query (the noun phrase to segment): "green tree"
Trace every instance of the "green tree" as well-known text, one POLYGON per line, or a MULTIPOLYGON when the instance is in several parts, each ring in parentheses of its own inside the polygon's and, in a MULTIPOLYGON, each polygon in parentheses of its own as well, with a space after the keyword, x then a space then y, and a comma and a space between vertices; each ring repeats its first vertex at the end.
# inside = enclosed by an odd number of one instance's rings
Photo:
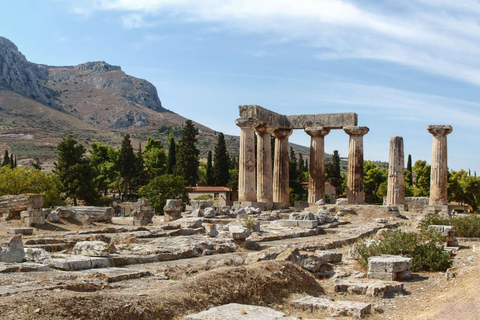
POLYGON ((96 190, 94 183, 95 173, 89 162, 84 156, 86 150, 82 145, 78 144, 71 134, 66 137, 65 136, 57 146, 58 155, 57 156, 57 160, 54 164, 53 172, 58 178, 60 182, 60 191, 67 197, 72 199, 75 206, 77 205, 77 199, 83 200, 88 204, 95 204, 100 196, 96 190))
POLYGON ((480 206, 480 179, 476 177, 472 176, 464 170, 458 171, 452 171, 449 173, 448 184, 448 196, 449 200, 465 204, 471 206, 474 211, 477 211, 480 206))
POLYGON ((223 133, 219 133, 217 143, 215 147, 214 164, 213 171, 214 181, 214 185, 219 186, 224 186, 228 184, 229 178, 229 158, 227 150, 223 133))
POLYGON ((141 196, 147 198, 154 211, 159 214, 163 214, 163 208, 165 205, 167 199, 181 199, 183 204, 188 203, 188 190, 186 187, 186 181, 182 178, 183 177, 165 174, 164 175, 158 176, 151 180, 148 185, 141 187, 140 192, 141 196))
POLYGON ((3 167, 9 165, 10 165, 10 159, 9 155, 8 150, 5 150, 2 164, 1 166, 3 167))
POLYGON ((343 177, 342 179, 340 164, 340 158, 338 150, 334 150, 332 157, 332 162, 331 162, 326 165, 326 181, 336 188, 336 195, 338 196, 342 194, 344 189, 342 187, 343 177))
POLYGON ((148 178, 147 174, 146 167, 143 156, 141 144, 139 144, 139 148, 137 154, 136 152, 135 161, 135 168, 131 184, 133 189, 137 190, 144 185, 148 184, 148 178))
POLYGON ((298 170, 298 161, 294 151, 292 147, 290 147, 289 168, 289 185, 290 189, 289 194, 290 204, 293 206, 295 201, 300 200, 306 200, 306 191, 302 188, 299 177, 300 177, 298 170))
POLYGON ((132 177, 135 171, 135 166, 136 158, 131 144, 130 135, 126 133, 122 142, 117 160, 117 168, 123 180, 123 187, 124 199, 127 200, 128 190, 132 177))
POLYGON ((170 137, 169 142, 168 155, 168 159, 166 171, 167 174, 172 174, 175 172, 176 158, 176 145, 175 141, 173 137, 170 137))
POLYGON ((385 184, 388 178, 388 171, 384 168, 380 168, 378 165, 371 161, 364 161, 364 180, 365 202, 368 203, 380 203, 383 199, 382 197, 385 193, 385 184), (379 189, 382 184, 384 185, 380 193, 378 193, 379 189))
POLYGON ((426 161, 422 160, 417 160, 413 167, 413 171, 415 175, 414 188, 414 196, 419 197, 428 197, 430 190, 430 182, 431 166, 427 165, 426 161))
POLYGON ((147 143, 142 153, 144 162, 146 167, 148 178, 152 179, 157 176, 164 174, 166 170, 167 159, 163 145, 161 141, 153 138, 147 138, 147 143))
POLYGON ((191 186, 195 186, 197 182, 198 176, 199 157, 200 151, 196 148, 195 144, 197 140, 196 137, 198 134, 198 130, 193 124, 192 120, 187 120, 183 129, 181 139, 179 143, 178 153, 176 155, 177 162, 176 167, 177 174, 187 181, 187 184, 191 186))
POLYGON ((14 195, 28 193, 42 194, 44 197, 44 202, 43 207, 47 208, 55 206, 64 205, 65 203, 60 195, 60 182, 57 176, 51 173, 45 173, 32 167, 25 166, 18 168, 10 168, 10 166, 0 167, 0 196, 7 195, 14 195))
POLYGON ((212 152, 210 151, 208 151, 207 161, 206 168, 206 185, 210 186, 214 185, 215 182, 214 177, 214 170, 212 162, 212 152))
POLYGON ((407 167, 405 171, 405 181, 406 185, 411 186, 413 185, 413 180, 412 163, 412 159, 410 154, 409 153, 407 163, 407 167))

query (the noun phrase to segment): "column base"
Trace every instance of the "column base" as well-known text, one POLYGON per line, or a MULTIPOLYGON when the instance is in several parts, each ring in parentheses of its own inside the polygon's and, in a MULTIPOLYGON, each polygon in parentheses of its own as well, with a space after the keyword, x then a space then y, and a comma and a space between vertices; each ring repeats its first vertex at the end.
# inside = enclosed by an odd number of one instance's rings
POLYGON ((450 216, 448 209, 448 205, 428 205, 427 208, 427 213, 430 214, 437 214, 445 218, 449 218, 450 216))
MULTIPOLYGON (((387 204, 389 205, 384 205, 388 212, 389 210, 390 212, 390 208, 395 208, 399 211, 408 211, 408 205, 406 204, 387 204)), ((395 209, 391 209, 394 210, 396 210, 395 209)))

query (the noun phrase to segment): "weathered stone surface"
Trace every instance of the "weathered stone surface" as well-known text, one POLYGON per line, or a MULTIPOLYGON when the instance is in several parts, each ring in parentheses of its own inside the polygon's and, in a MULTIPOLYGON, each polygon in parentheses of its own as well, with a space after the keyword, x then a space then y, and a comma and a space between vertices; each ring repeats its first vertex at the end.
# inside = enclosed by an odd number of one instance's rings
POLYGON ((317 203, 319 201, 324 201, 325 197, 325 167, 324 144, 324 138, 330 131, 330 129, 323 127, 306 127, 305 132, 311 136, 310 151, 309 173, 308 198, 308 203, 313 204, 317 203))
POLYGON ((21 194, 19 195, 6 195, 0 197, 0 215, 3 220, 20 219, 20 213, 23 211, 39 211, 44 203, 44 199, 43 195, 37 194, 21 194))
POLYGON ((108 258, 100 257, 91 257, 72 255, 61 254, 57 254, 51 259, 46 262, 50 265, 50 267, 63 270, 73 271, 89 269, 94 268, 104 268, 109 266, 109 262, 108 258))
POLYGON ((212 308, 211 309, 195 314, 185 316, 184 319, 189 320, 249 320, 253 319, 258 320, 265 320, 288 319, 284 313, 265 307, 256 306, 233 303, 212 308))
POLYGON ((349 136, 349 147, 347 181, 347 196, 349 204, 364 204, 364 194, 363 171, 363 135, 367 134, 369 130, 368 127, 352 126, 342 128, 349 136))
POLYGON ((318 222, 315 220, 280 220, 281 225, 282 225, 285 227, 298 227, 312 229, 317 227, 318 226, 318 222))
POLYGON ((451 133, 453 129, 451 125, 430 125, 426 128, 433 136, 432 149, 431 176, 429 205, 434 206, 448 205, 448 198, 447 189, 448 179, 447 156, 447 135, 451 133))
POLYGON ((316 252, 315 250, 315 255, 323 261, 325 261, 325 263, 338 263, 342 261, 342 253, 338 252, 322 250, 317 250, 316 252))
POLYGON ((25 253, 21 234, 16 234, 10 239, 8 243, 4 244, 0 247, 0 262, 15 263, 22 262, 25 256, 25 253))
POLYGON ((32 235, 33 233, 33 228, 7 228, 6 230, 7 234, 17 234, 28 235, 32 235))
POLYGON ((20 213, 20 218, 24 225, 28 226, 32 226, 37 225, 37 226, 45 224, 45 218, 41 210, 42 209, 29 209, 20 213))
POLYGON ((258 121, 250 118, 241 118, 236 120, 236 125, 240 127, 240 140, 239 163, 238 195, 238 201, 256 201, 256 184, 255 173, 256 169, 255 152, 255 136, 254 129, 259 123, 258 121))
POLYGON ((213 202, 210 200, 191 200, 191 204, 194 210, 197 209, 204 209, 208 207, 212 207, 213 206, 213 202))
POLYGON ((94 222, 111 222, 114 213, 114 209, 111 207, 105 207, 83 206, 64 206, 55 208, 55 212, 62 218, 67 218, 71 217, 71 213, 72 211, 75 218, 89 223, 94 222))
POLYGON ((152 211, 147 199, 141 198, 134 204, 133 211, 132 209, 131 214, 133 218, 132 225, 138 225, 142 226, 146 225, 151 224, 153 223, 152 219, 155 214, 154 211, 152 211))
POLYGON ((391 296, 396 293, 401 293, 404 289, 404 284, 399 282, 391 281, 382 281, 378 280, 376 281, 368 280, 357 279, 353 280, 342 280, 333 287, 336 292, 347 292, 353 294, 359 294, 385 298, 391 296))
POLYGON ((49 265, 42 264, 38 263, 2 263, 4 262, 0 263, 0 273, 7 273, 28 272, 36 272, 49 271, 51 270, 49 265))
POLYGON ((58 216, 56 212, 52 212, 47 216, 47 220, 50 222, 55 223, 60 221, 60 217, 58 216))
POLYGON ((260 125, 255 128, 257 135, 257 201, 270 203, 273 202, 273 170, 271 144, 271 134, 274 129, 264 125, 260 125))
POLYGON ((233 239, 236 240, 244 240, 249 237, 251 233, 250 230, 244 227, 240 226, 231 226, 229 229, 230 234, 233 239))
POLYGON ((347 205, 348 203, 348 199, 346 198, 339 198, 336 200, 336 204, 339 205, 347 205))
POLYGON ((45 261, 51 259, 51 256, 49 252, 42 248, 27 248, 23 251, 25 251, 25 258, 24 256, 25 261, 38 262, 40 263, 45 261))
POLYGON ((296 300, 292 302, 292 306, 306 310, 312 312, 321 312, 325 313, 329 316, 337 317, 338 316, 348 316, 358 318, 362 318, 366 316, 370 312, 371 308, 371 304, 359 302, 345 301, 335 301, 328 299, 324 298, 320 298, 309 296, 307 296, 296 300))
POLYGON ((141 270, 129 270, 125 268, 121 268, 111 267, 112 268, 99 269, 83 271, 85 273, 91 275, 99 276, 107 282, 112 283, 122 281, 147 277, 152 276, 152 272, 141 270))
POLYGON ((316 220, 316 218, 314 214, 308 211, 305 211, 301 212, 292 212, 289 217, 289 220, 316 220))
POLYGON ((78 255, 94 257, 107 257, 110 253, 109 249, 109 245, 105 242, 101 241, 81 241, 76 243, 72 251, 73 255, 78 255))
POLYGON ((338 219, 329 212, 322 209, 319 209, 317 213, 316 218, 318 222, 319 225, 322 225, 328 223, 332 223, 336 221, 338 221, 338 219))
POLYGON ((273 202, 285 203, 289 202, 289 147, 288 138, 292 133, 292 129, 284 129, 280 128, 273 131, 273 135, 275 138, 275 148, 273 180, 273 202))
POLYGON ((386 205, 405 205, 405 190, 404 167, 404 159, 403 138, 401 137, 395 136, 390 138, 389 164, 388 175, 388 185, 386 205))
POLYGON ((213 207, 209 207, 204 209, 203 216, 206 218, 212 218, 216 216, 217 214, 217 213, 213 207))
POLYGON ((204 226, 206 235, 210 237, 216 237, 219 233, 217 229, 215 224, 205 224, 204 226))
POLYGON ((384 255, 379 256, 368 257, 368 272, 367 276, 371 279, 376 279, 389 281, 400 280, 404 278, 404 272, 408 272, 412 264, 412 258, 402 257, 403 256, 384 255))

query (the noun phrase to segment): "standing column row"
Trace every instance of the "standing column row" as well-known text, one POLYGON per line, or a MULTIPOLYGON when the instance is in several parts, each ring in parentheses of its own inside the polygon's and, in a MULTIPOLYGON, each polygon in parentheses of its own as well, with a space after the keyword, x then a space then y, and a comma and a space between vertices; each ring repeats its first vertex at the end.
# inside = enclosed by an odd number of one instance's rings
POLYGON ((325 168, 324 145, 324 138, 331 130, 323 127, 308 127, 304 129, 306 133, 311 136, 309 170, 308 203, 314 205, 317 201, 325 199, 325 168))
POLYGON ((363 172, 363 136, 369 132, 368 127, 358 126, 351 126, 342 128, 349 136, 348 170, 347 173, 347 196, 349 204, 364 204, 364 195, 363 172))
POLYGON ((273 181, 272 163, 271 142, 271 134, 274 129, 270 128, 265 125, 261 125, 255 128, 255 130, 257 133, 257 201, 262 202, 273 202, 273 187, 272 189, 273 181))
POLYGON ((281 203, 289 203, 289 147, 288 138, 292 133, 292 129, 277 129, 273 131, 273 136, 276 138, 275 143, 274 168, 273 191, 273 201, 281 203))

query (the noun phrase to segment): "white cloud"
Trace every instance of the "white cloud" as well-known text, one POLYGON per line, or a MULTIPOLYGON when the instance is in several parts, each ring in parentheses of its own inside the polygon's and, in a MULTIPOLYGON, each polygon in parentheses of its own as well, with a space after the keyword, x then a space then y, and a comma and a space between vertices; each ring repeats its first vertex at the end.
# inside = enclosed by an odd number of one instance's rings
POLYGON ((480 12, 480 2, 473 0, 452 1, 444 0, 414 0, 398 2, 379 1, 374 4, 343 0, 202 0, 90 0, 76 3, 75 7, 78 12, 92 12, 96 10, 110 10, 122 13, 123 25, 127 28, 141 28, 154 26, 146 17, 174 16, 178 21, 193 22, 204 22, 229 32, 250 33, 262 34, 268 36, 267 41, 287 42, 294 41, 319 49, 318 59, 342 59, 346 58, 383 60, 410 66, 431 73, 453 78, 480 86, 480 26, 478 16, 480 12))

